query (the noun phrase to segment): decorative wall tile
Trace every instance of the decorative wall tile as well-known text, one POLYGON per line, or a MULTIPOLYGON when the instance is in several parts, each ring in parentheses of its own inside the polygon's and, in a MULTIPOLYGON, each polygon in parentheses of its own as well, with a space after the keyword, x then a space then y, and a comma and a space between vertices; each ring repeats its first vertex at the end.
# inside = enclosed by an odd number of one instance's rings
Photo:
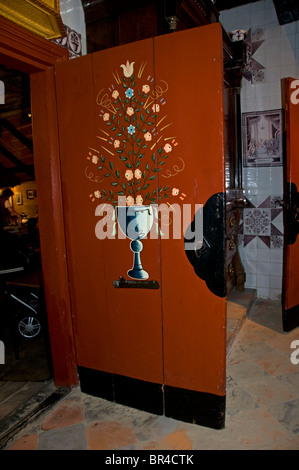
POLYGON ((270 247, 273 249, 282 249, 283 247, 283 237, 281 236, 271 236, 271 242, 270 247))
POLYGON ((265 77, 264 70, 265 66, 258 62, 254 56, 255 54, 264 42, 264 38, 263 40, 264 33, 262 28, 256 28, 253 30, 250 28, 248 32, 246 40, 247 48, 247 63, 243 71, 243 77, 251 83, 256 83, 263 82, 265 77))
POLYGON ((255 236, 259 236, 261 237, 266 236, 270 236, 271 232, 271 218, 270 209, 254 208, 248 208, 244 210, 244 235, 255 236))
POLYGON ((53 42, 69 50, 69 58, 72 59, 78 57, 82 55, 82 49, 81 34, 66 25, 64 25, 65 31, 65 36, 61 38, 53 40, 53 42))
MULTIPOLYGON (((280 228, 277 224, 277 219, 281 224, 282 212, 282 198, 279 196, 268 196, 256 205, 254 204, 252 199, 250 200, 246 198, 246 205, 243 211, 243 218, 240 224, 240 235, 242 235, 242 240, 245 248, 254 238, 258 238, 263 244, 269 248, 281 248, 283 244, 283 234, 280 228)), ((255 203, 259 198, 255 198, 255 203)))

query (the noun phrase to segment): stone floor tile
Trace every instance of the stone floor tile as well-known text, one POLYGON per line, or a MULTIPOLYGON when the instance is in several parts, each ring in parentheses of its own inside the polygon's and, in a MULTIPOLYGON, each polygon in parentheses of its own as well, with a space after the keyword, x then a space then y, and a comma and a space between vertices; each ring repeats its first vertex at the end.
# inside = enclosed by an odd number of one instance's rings
POLYGON ((91 424, 95 421, 98 421, 102 419, 106 420, 108 419, 112 420, 119 419, 124 416, 125 410, 127 408, 121 405, 101 398, 97 398, 83 393, 81 397, 83 406, 84 417, 87 425, 91 424))
POLYGON ((280 406, 277 405, 272 408, 272 413, 284 427, 295 435, 299 437, 299 398, 281 403, 280 406))
POLYGON ((136 437, 133 431, 131 423, 127 423, 126 425, 122 423, 110 421, 98 421, 93 423, 86 427, 86 434, 88 450, 114 450, 128 446, 136 443, 136 437))
POLYGON ((135 418, 131 420, 135 434, 137 439, 140 443, 145 442, 155 441, 163 439, 165 436, 175 432, 175 431, 181 423, 173 419, 167 418, 164 416, 158 416, 144 413, 140 414, 138 413, 135 418))
POLYGON ((7 450, 36 450, 37 448, 38 438, 38 434, 27 434, 22 437, 16 441, 10 446, 9 446, 7 450))
POLYGON ((38 446, 37 450, 87 450, 86 436, 85 431, 85 427, 82 422, 74 425, 66 427, 54 429, 47 431, 40 432, 38 440, 38 446))
POLYGON ((142 450, 182 450, 180 451, 188 450, 192 450, 192 444, 187 434, 185 429, 179 429, 167 435, 164 438, 158 441, 152 441, 143 446, 142 450))
POLYGON ((41 425, 41 430, 49 430, 62 427, 70 426, 83 421, 84 418, 83 413, 83 408, 81 403, 79 399, 66 399, 61 402, 56 408, 47 414, 43 421, 41 425))
POLYGON ((256 382, 252 380, 248 385, 247 389, 250 394, 254 397, 256 402, 259 406, 264 405, 268 409, 272 408, 276 403, 281 403, 293 400, 298 396, 298 392, 297 394, 275 377, 271 376, 265 376, 264 378, 256 382))

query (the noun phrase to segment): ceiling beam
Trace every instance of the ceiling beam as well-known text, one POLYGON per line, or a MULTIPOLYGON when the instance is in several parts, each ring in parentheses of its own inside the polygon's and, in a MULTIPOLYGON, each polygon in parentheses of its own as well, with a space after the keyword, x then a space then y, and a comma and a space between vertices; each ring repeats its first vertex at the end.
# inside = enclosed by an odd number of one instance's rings
POLYGON ((29 165, 26 165, 22 162, 13 154, 2 145, 0 143, 0 151, 2 154, 4 156, 10 161, 16 165, 15 171, 16 170, 24 172, 33 179, 34 179, 34 171, 33 166, 29 165))
POLYGON ((27 73, 33 73, 45 70, 57 63, 61 61, 68 61, 69 57, 68 50, 25 29, 0 15, 0 63, 8 67, 27 73))
POLYGON ((23 134, 11 123, 5 119, 0 119, 0 131, 2 126, 3 127, 5 128, 15 137, 23 144, 33 153, 33 144, 32 140, 30 140, 23 134))

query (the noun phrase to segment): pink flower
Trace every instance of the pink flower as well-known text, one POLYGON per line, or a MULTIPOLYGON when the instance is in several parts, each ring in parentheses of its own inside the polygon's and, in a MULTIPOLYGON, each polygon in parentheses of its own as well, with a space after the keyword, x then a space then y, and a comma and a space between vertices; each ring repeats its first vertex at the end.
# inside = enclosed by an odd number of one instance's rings
POLYGON ((97 191, 94 191, 94 195, 96 198, 100 198, 101 196, 101 192, 99 190, 95 190, 97 191))
POLYGON ((158 104, 154 104, 152 107, 152 109, 154 113, 157 112, 157 114, 160 110, 160 105, 158 104))
POLYGON ((144 135, 144 139, 147 141, 151 141, 152 140, 152 136, 150 132, 148 132, 144 135))
POLYGON ((172 146, 169 144, 165 144, 164 149, 166 153, 168 153, 172 151, 172 146))
POLYGON ((120 144, 120 141, 116 139, 113 144, 115 148, 119 148, 120 144))
POLYGON ((126 199, 127 203, 127 206, 131 206, 134 205, 134 198, 132 196, 128 196, 126 199))
POLYGON ((133 171, 131 170, 127 170, 125 173, 125 177, 128 181, 132 179, 133 179, 133 171))
POLYGON ((117 99, 119 95, 119 92, 116 90, 115 89, 112 93, 112 97, 115 99, 117 99))
POLYGON ((142 172, 138 169, 136 169, 134 173, 134 175, 136 179, 140 179, 142 175, 142 172))
POLYGON ((110 117, 109 113, 105 113, 103 116, 103 120, 106 121, 107 121, 111 118, 110 117))
POLYGON ((134 113, 134 109, 132 107, 128 107, 126 113, 130 116, 132 116, 134 113))
POLYGON ((136 200, 136 205, 142 205, 143 201, 143 199, 141 195, 137 195, 136 200))
POLYGON ((177 196, 179 193, 179 189, 175 188, 172 189, 172 194, 173 196, 177 196))
POLYGON ((99 160, 99 157, 96 155, 92 155, 92 160, 91 158, 92 163, 97 164, 99 160))
POLYGON ((148 84, 146 84, 142 86, 142 90, 144 93, 148 93, 150 90, 150 88, 148 84))

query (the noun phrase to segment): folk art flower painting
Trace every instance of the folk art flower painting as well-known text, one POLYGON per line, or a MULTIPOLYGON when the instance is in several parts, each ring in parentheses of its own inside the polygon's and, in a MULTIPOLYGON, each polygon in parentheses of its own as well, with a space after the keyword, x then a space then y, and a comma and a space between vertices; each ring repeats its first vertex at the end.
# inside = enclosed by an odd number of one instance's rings
MULTIPOLYGON (((158 177, 160 182, 168 181, 172 175, 169 169, 162 177, 157 176, 166 168, 169 159, 175 154, 178 143, 175 136, 171 136, 171 122, 167 122, 167 116, 164 108, 166 101, 164 96, 168 89, 168 84, 163 80, 156 86, 154 78, 146 73, 146 66, 144 62, 138 68, 136 63, 128 61, 120 66, 123 72, 121 78, 119 73, 113 73, 114 81, 97 99, 101 124, 100 132, 97 136, 99 148, 89 148, 88 159, 94 166, 98 173, 97 181, 109 180, 110 188, 105 184, 100 186, 89 195, 92 201, 96 200, 116 206, 120 197, 125 198, 126 206, 156 204, 163 199, 167 200, 172 197, 184 197, 179 188, 166 184, 157 185, 158 177)), ((175 175, 185 167, 183 159, 179 158, 180 169, 177 163, 173 166, 175 175)), ((176 154, 174 159, 178 158, 176 154)))
POLYGON ((113 73, 113 82, 96 96, 99 109, 100 128, 97 136, 98 148, 89 147, 87 159, 92 168, 90 175, 85 175, 98 186, 89 196, 91 201, 112 206, 119 228, 131 241, 130 247, 134 254, 133 268, 126 273, 133 279, 148 279, 149 275, 142 267, 140 256, 143 246, 141 240, 146 237, 154 224, 159 232, 157 207, 164 199, 170 208, 179 199, 183 200, 187 196, 176 186, 169 184, 174 176, 184 170, 185 162, 177 152, 178 143, 175 136, 171 134, 172 122, 168 122, 166 96, 168 89, 168 83, 160 78, 157 84, 154 77, 146 71, 146 63, 142 62, 139 67, 134 61, 119 65, 119 71, 113 73), (167 163, 172 160, 170 169, 166 169, 167 163))

